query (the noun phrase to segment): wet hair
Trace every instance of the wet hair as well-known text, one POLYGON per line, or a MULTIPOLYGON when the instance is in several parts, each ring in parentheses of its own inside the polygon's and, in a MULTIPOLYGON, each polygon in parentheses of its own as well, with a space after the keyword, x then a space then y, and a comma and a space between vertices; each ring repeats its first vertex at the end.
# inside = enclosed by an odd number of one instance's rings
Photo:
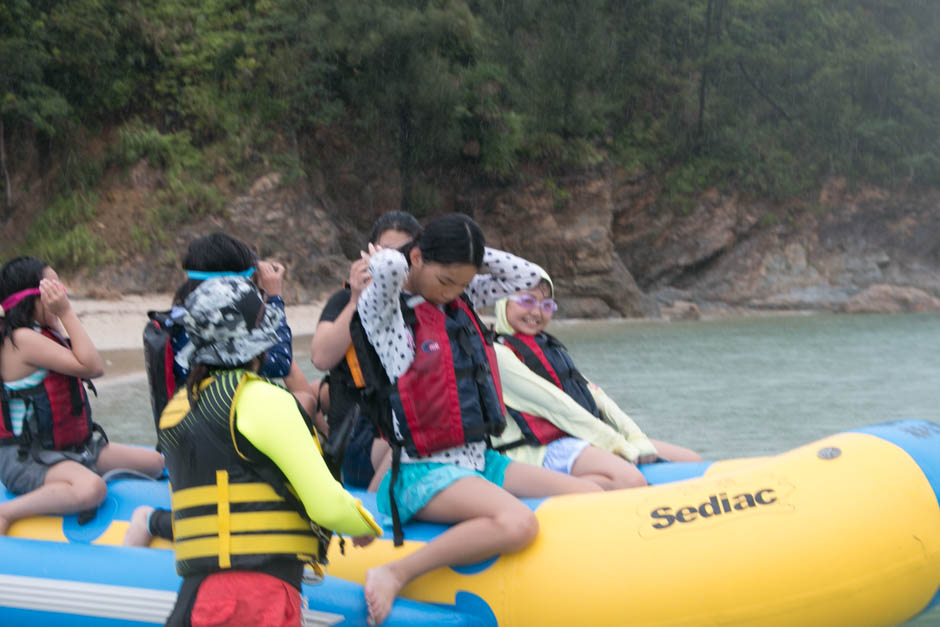
MULTIPOLYGON (((34 257, 20 256, 9 261, 0 268, 0 300, 4 300, 11 295, 23 290, 38 287, 43 276, 43 272, 49 265, 43 261, 34 257)), ((12 343, 12 334, 15 329, 22 327, 31 327, 35 321, 35 302, 40 298, 37 294, 24 298, 9 310, 5 311, 0 323, 0 341, 10 337, 12 343)))
MULTIPOLYGON (((185 385, 190 406, 195 406, 197 400, 199 396, 199 391, 202 386, 202 382, 211 375, 211 371, 220 370, 219 366, 211 366, 201 363, 195 363, 191 368, 187 377, 185 385)), ((267 352, 265 351, 246 363, 224 368, 226 370, 235 370, 242 369, 248 371, 257 373, 261 366, 265 361, 267 357, 267 352)))
POLYGON ((528 291, 538 291, 547 295, 548 298, 554 298, 553 288, 551 283, 547 280, 545 278, 541 278, 539 282, 533 287, 528 291))
POLYGON ((382 234, 388 231, 398 231, 409 234, 414 239, 420 235, 422 229, 418 221, 412 214, 402 211, 390 211, 381 215, 372 227, 369 237, 369 243, 375 244, 382 234))
POLYGON ((436 219, 427 224, 415 243, 425 261, 448 265, 455 264, 468 264, 480 268, 483 262, 485 239, 482 230, 470 217, 459 213, 452 213, 436 219))
MULTIPOLYGON (((192 270, 210 272, 240 272, 250 269, 257 264, 258 258, 254 251, 245 243, 222 232, 215 232, 209 235, 191 241, 182 262, 182 268, 187 271, 192 270)), ((187 279, 176 291, 173 301, 173 305, 182 305, 186 297, 203 281, 199 279, 187 279)))

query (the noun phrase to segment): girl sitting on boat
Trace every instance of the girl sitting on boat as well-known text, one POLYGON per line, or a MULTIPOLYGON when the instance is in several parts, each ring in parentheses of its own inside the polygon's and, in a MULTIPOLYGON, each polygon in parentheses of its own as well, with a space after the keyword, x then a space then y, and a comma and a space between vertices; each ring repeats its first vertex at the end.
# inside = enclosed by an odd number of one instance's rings
POLYGON ((0 268, 0 339, 0 377, 0 480, 7 489, 20 496, 0 505, 0 534, 5 533, 13 522, 29 516, 80 512, 96 508, 106 496, 106 485, 101 475, 113 469, 129 469, 156 477, 163 472, 163 457, 156 451, 109 442, 102 429, 92 421, 85 380, 103 375, 103 361, 70 304, 65 288, 54 270, 41 260, 30 257, 16 257, 0 268))
POLYGON ((430 222, 407 254, 391 248, 379 250, 370 245, 369 269, 372 278, 358 300, 358 317, 350 331, 361 362, 369 350, 378 360, 390 384, 384 409, 376 412, 380 431, 393 447, 392 469, 383 478, 376 497, 380 512, 392 515, 397 545, 401 540, 399 524, 411 518, 454 525, 446 532, 405 557, 370 570, 366 575, 365 591, 371 623, 379 624, 386 618, 399 591, 412 579, 441 566, 473 563, 500 553, 521 550, 533 541, 539 529, 536 517, 517 497, 543 497, 565 493, 597 491, 594 483, 525 464, 516 463, 488 448, 488 439, 501 431, 505 423, 493 347, 473 309, 494 303, 497 299, 538 284, 539 268, 509 253, 484 248, 484 236, 478 225, 465 215, 451 214, 430 222), (368 346, 363 346, 357 325, 361 325, 368 346))
POLYGON ((505 403, 512 418, 504 432, 493 441, 494 447, 513 459, 590 480, 605 490, 644 486, 647 482, 636 465, 661 460, 676 461, 700 461, 700 457, 688 448, 649 439, 626 413, 596 385, 587 380, 577 369, 565 347, 545 330, 557 308, 551 278, 543 271, 540 282, 532 288, 499 300, 495 305, 497 341, 496 348, 505 403))
POLYGON ((324 563, 331 530, 354 536, 356 545, 363 545, 382 532, 367 511, 333 479, 319 452, 315 431, 306 423, 294 396, 258 373, 268 350, 279 341, 278 332, 284 313, 278 308, 266 305, 259 290, 247 278, 229 276, 205 280, 187 296, 182 320, 193 348, 183 358, 189 373, 185 390, 178 391, 161 415, 158 434, 169 474, 174 521, 176 568, 183 579, 176 605, 166 625, 259 625, 299 627, 302 623, 300 590, 305 563, 317 569, 324 563))
MULTIPOLYGON (((152 312, 151 317, 159 321, 169 336, 171 350, 173 381, 159 380, 166 367, 165 363, 149 367, 152 404, 156 420, 174 391, 184 385, 188 372, 177 357, 188 350, 189 339, 179 320, 183 312, 183 303, 186 297, 207 278, 232 275, 249 277, 262 289, 268 306, 284 311, 284 302, 281 296, 285 266, 276 262, 260 260, 249 245, 220 231, 191 240, 181 264, 188 279, 178 287, 169 312, 152 312), (166 389, 157 390, 160 385, 166 389)), ((279 341, 268 351, 262 369, 262 374, 275 378, 283 378, 305 407, 315 408, 313 390, 294 361, 292 353, 292 334, 285 317, 277 332, 279 341)), ((162 351, 152 351, 160 353, 157 357, 163 358, 162 351)), ((145 331, 145 353, 147 351, 145 331)))

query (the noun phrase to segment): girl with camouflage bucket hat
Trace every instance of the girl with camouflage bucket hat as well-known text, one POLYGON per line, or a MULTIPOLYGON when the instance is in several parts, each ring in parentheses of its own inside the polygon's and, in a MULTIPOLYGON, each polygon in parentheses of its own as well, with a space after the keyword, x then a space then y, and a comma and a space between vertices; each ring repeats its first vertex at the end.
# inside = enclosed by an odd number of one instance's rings
MULTIPOLYGON (((261 260, 248 244, 223 232, 215 232, 191 240, 181 263, 188 279, 177 288, 170 311, 148 311, 149 320, 143 332, 145 360, 151 403, 156 423, 175 390, 184 387, 188 374, 189 354, 193 349, 181 318, 185 313, 184 302, 187 296, 208 278, 226 276, 248 276, 262 291, 266 308, 279 310, 283 315, 285 307, 281 294, 285 267, 277 262, 261 260)), ((292 333, 284 314, 276 330, 279 341, 267 349, 258 373, 271 378, 281 378, 309 414, 313 415, 318 428, 325 431, 325 422, 319 414, 319 403, 316 393, 317 381, 310 382, 293 359, 292 333)), ((142 505, 133 513, 124 541, 125 546, 148 546, 155 535, 172 541, 172 511, 142 505)))
POLYGON ((305 564, 321 573, 331 530, 353 536, 355 545, 363 545, 382 532, 369 513, 333 478, 321 456, 316 438, 290 393, 257 373, 265 352, 278 341, 276 330, 284 313, 266 306, 259 291, 246 277, 228 276, 206 280, 186 298, 183 321, 192 346, 186 365, 190 371, 186 389, 178 391, 161 416, 158 434, 172 485, 176 565, 183 582, 168 625, 217 624, 301 625, 301 583, 305 564))
POLYGON ((280 341, 276 332, 285 315, 280 309, 266 306, 256 286, 245 278, 230 276, 206 280, 186 298, 183 323, 190 339, 190 349, 179 354, 177 358, 192 371, 194 365, 229 367, 244 366, 280 341))

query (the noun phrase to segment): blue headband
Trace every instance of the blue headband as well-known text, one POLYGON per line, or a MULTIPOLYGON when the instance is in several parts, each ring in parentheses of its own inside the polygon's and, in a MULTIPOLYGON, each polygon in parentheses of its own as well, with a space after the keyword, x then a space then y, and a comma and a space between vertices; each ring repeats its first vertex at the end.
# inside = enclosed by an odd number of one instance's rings
POLYGON ((187 270, 187 278, 195 280, 204 280, 212 278, 232 276, 249 277, 255 272, 255 267, 250 268, 241 272, 225 271, 213 272, 207 271, 187 270))

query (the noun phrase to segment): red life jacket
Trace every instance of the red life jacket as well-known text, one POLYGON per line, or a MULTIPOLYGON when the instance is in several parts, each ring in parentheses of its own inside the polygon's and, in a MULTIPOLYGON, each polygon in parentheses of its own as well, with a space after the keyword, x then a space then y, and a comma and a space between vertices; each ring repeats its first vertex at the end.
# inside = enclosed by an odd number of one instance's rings
POLYGON ((425 301, 413 309, 414 323, 415 358, 408 370, 399 378, 389 399, 396 415, 403 446, 411 456, 421 457, 470 442, 486 441, 490 435, 498 435, 506 426, 497 362, 491 341, 483 332, 483 324, 463 297, 450 302, 443 310, 425 301))
MULTIPOLYGON (((62 450, 84 444, 92 433, 94 427, 91 417, 91 409, 82 379, 49 370, 41 383, 33 387, 17 390, 4 390, 3 414, 0 426, 0 442, 6 442, 14 439, 23 444, 31 443, 44 449, 62 450), (23 426, 23 432, 18 436, 14 434, 6 399, 21 399, 27 404, 27 413, 32 410, 23 426)), ((51 329, 45 327, 40 330, 41 334, 66 347, 70 347, 70 341, 51 329)))
MULTIPOLYGON (((518 425, 523 435, 522 439, 506 443, 498 447, 498 451, 506 451, 526 444, 536 446, 544 445, 568 435, 567 433, 545 418, 507 407, 508 412, 518 425)), ((562 387, 559 379, 544 354, 535 342, 533 336, 517 335, 512 338, 522 343, 530 349, 529 357, 537 359, 543 368, 539 374, 560 388, 562 387)), ((520 348, 502 337, 499 340, 524 361, 524 357, 520 348)))

